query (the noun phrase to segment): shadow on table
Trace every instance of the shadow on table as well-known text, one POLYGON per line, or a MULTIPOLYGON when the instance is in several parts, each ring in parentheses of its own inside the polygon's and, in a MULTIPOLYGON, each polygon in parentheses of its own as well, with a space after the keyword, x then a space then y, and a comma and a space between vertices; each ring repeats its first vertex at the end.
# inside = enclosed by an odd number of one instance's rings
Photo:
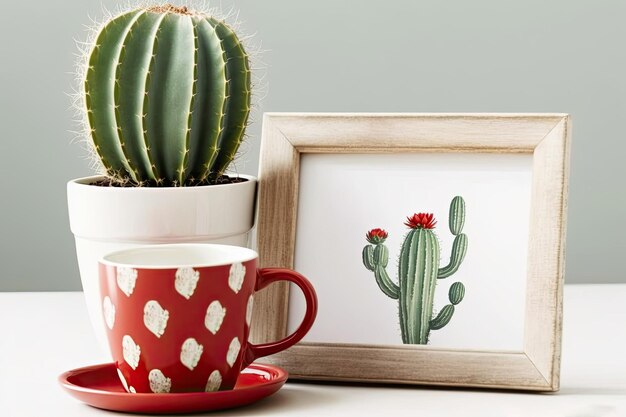
POLYGON ((275 394, 256 403, 243 407, 235 408, 231 411, 226 411, 215 413, 211 413, 211 416, 228 416, 232 415, 261 416, 265 416, 277 411, 293 410, 295 409, 302 410, 323 404, 327 404, 337 402, 338 397, 336 396, 317 391, 308 390, 297 387, 287 385, 275 394))
POLYGON ((560 391, 554 394, 561 395, 571 395, 582 396, 586 395, 595 396, 593 395, 602 396, 612 396, 610 395, 625 396, 626 394, 626 388, 617 388, 595 387, 563 387, 560 391))
MULTIPOLYGON (((356 388, 373 388, 430 391, 447 391, 508 394, 524 396, 573 396, 588 395, 593 396, 620 395, 626 395, 626 389, 610 389, 598 387, 565 387, 557 392, 542 392, 476 388, 425 386, 398 384, 361 383, 329 381, 291 381, 275 394, 258 402, 246 406, 220 411, 179 415, 170 415, 171 417, 198 416, 239 416, 244 415, 248 416, 269 415, 275 412, 284 412, 290 410, 305 410, 316 406, 321 403, 326 404, 331 404, 341 400, 340 396, 306 389, 305 385, 334 386, 342 386, 356 388)), ((597 416, 614 415, 599 413, 599 409, 592 413, 584 416, 592 415, 597 416)), ((135 416, 139 414, 111 413, 114 415, 135 416)))
POLYGON ((223 416, 242 416, 240 415, 253 416, 261 415, 265 416, 278 411, 284 411, 292 409, 305 410, 318 404, 323 403, 328 404, 337 401, 338 397, 318 392, 312 392, 309 390, 296 388, 288 386, 285 386, 275 394, 258 402, 246 406, 220 411, 179 415, 170 415, 170 417, 197 416, 208 416, 212 417, 223 416))
POLYGON ((447 386, 427 385, 396 384, 392 383, 352 382, 312 380, 289 380, 289 383, 296 386, 301 385, 314 385, 327 386, 375 388, 401 390, 442 391, 470 392, 483 393, 492 393, 535 396, 544 396, 595 395, 599 396, 604 395, 626 395, 626 388, 613 388, 590 386, 577 386, 571 387, 569 386, 561 387, 559 391, 552 392, 512 389, 503 389, 476 387, 447 386))

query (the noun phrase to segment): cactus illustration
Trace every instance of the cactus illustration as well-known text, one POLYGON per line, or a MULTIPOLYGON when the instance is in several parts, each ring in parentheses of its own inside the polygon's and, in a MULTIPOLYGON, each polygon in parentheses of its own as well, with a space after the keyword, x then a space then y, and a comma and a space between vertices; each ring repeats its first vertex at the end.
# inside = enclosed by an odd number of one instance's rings
POLYGON ((433 230, 436 224, 433 214, 427 213, 419 213, 407 218, 405 225, 411 229, 406 236, 400 253, 397 284, 391 280, 386 270, 389 257, 388 248, 383 244, 389 235, 384 229, 373 229, 366 234, 367 244, 362 251, 363 263, 368 270, 373 271, 378 285, 385 295, 393 299, 399 299, 399 318, 403 344, 427 344, 431 330, 441 329, 449 323, 455 311, 455 306, 461 302, 465 294, 465 286, 460 282, 456 282, 450 286, 448 296, 450 303, 442 308, 433 319, 433 303, 437 280, 446 278, 454 274, 459 268, 466 254, 468 239, 462 231, 465 219, 465 203, 462 197, 458 196, 451 201, 449 216, 449 229, 455 237, 449 263, 443 267, 439 267, 440 257, 439 241, 433 230))
POLYGON ((94 150, 110 178, 121 183, 150 186, 182 186, 214 183, 221 176, 235 156, 244 135, 251 106, 251 75, 248 56, 236 34, 227 24, 209 15, 182 7, 166 4, 136 9, 114 17, 103 25, 91 46, 84 78, 84 109, 94 150))

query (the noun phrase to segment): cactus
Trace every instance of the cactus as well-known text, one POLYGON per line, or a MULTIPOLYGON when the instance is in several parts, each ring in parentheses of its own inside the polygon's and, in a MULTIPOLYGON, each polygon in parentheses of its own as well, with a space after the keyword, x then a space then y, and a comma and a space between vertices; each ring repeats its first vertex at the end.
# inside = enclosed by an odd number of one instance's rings
POLYGON ((455 311, 455 306, 461 302, 465 294, 465 286, 460 282, 456 282, 450 286, 448 296, 450 303, 442 308, 433 319, 433 303, 437 279, 444 279, 454 274, 462 263, 466 253, 468 240, 466 235, 462 233, 465 217, 465 204, 462 197, 458 196, 451 201, 449 216, 449 229, 455 237, 449 264, 443 267, 439 267, 440 258, 439 241, 433 230, 436 224, 433 214, 419 213, 407 218, 405 225, 411 229, 407 235, 402 246, 399 261, 398 284, 392 281, 386 271, 388 260, 388 250, 384 243, 389 234, 384 229, 373 229, 365 235, 369 244, 365 246, 362 253, 363 263, 367 269, 374 272, 376 282, 385 295, 393 299, 399 299, 399 318, 403 344, 427 344, 431 330, 441 329, 449 323, 455 311))
POLYGON ((227 24, 206 14, 167 4, 132 10, 115 17, 104 24, 92 45, 84 80, 84 98, 91 139, 96 153, 111 180, 134 185, 161 186, 183 186, 213 183, 221 176, 235 156, 247 125, 251 101, 251 76, 247 54, 237 36, 227 24))

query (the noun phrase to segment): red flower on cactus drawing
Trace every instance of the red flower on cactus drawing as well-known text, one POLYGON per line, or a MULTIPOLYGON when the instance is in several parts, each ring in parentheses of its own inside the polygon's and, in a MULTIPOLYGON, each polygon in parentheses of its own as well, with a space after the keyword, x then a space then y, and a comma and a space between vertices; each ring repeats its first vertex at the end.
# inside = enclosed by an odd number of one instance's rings
POLYGON ((437 222, 434 218, 433 213, 416 213, 412 216, 407 217, 407 221, 405 223, 406 226, 413 229, 423 228, 426 229, 433 229, 437 222))
POLYGON ((366 235, 366 239, 369 243, 373 244, 377 244, 382 243, 385 241, 388 236, 388 234, 385 230, 378 228, 377 228, 370 230, 366 235))

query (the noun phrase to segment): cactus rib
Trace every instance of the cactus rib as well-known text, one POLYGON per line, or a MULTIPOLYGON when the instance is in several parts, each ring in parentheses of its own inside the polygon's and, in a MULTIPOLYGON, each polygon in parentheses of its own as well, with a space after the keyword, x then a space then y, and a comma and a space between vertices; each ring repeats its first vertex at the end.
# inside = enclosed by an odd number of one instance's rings
POLYGON ((116 118, 119 128, 120 140, 124 145, 125 152, 129 161, 133 167, 134 179, 142 178, 150 180, 156 180, 143 129, 143 117, 144 91, 152 57, 152 49, 154 41, 162 16, 151 13, 144 12, 135 22, 125 37, 116 76, 117 81, 115 92, 116 118), (121 90, 121 84, 127 87, 121 90))
POLYGON ((246 53, 234 32, 225 23, 213 18, 208 18, 209 23, 213 26, 221 41, 225 56, 227 84, 227 89, 224 113, 224 128, 220 133, 218 144, 219 153, 211 168, 212 173, 218 176, 222 174, 234 158, 237 150, 243 138, 244 131, 247 124, 250 110, 250 85, 251 81, 248 57, 246 53))
MULTIPOLYGON (((146 152, 151 166, 152 174, 150 177, 155 179, 155 185, 162 185, 164 180, 162 170, 157 163, 155 153, 151 146, 153 139, 149 136, 147 127, 148 123, 148 117, 150 97, 148 95, 150 86, 152 85, 152 75, 155 64, 156 56, 156 51, 158 47, 158 38, 157 34, 166 15, 161 13, 158 17, 153 36, 150 37, 152 40, 149 51, 150 54, 148 68, 145 75, 145 81, 142 91, 141 89, 142 101, 141 126, 146 152)), ((147 46, 146 51, 149 50, 147 46)))
POLYGON ((211 170, 211 166, 218 154, 218 140, 223 124, 224 119, 223 115, 226 92, 226 65, 220 39, 216 34, 214 27, 203 18, 195 17, 194 21, 198 39, 198 59, 197 63, 198 85, 198 91, 205 91, 209 94, 202 94, 196 97, 192 112, 189 162, 187 172, 187 178, 201 181, 207 178, 211 170))
POLYGON ((121 46, 118 60, 119 62, 116 68, 114 82, 114 101, 115 123, 117 127, 117 131, 121 148, 130 169, 129 173, 133 181, 137 182, 139 177, 138 165, 133 163, 136 159, 140 161, 141 159, 140 153, 136 152, 135 142, 130 138, 126 138, 126 133, 123 128, 124 124, 120 124, 120 120, 127 114, 122 112, 120 104, 120 90, 122 67, 127 57, 127 44, 132 35, 133 28, 137 27, 140 20, 145 14, 145 10, 137 14, 132 23, 122 37, 121 46))
POLYGON ((153 68, 151 70, 151 84, 148 89, 147 131, 151 141, 151 145, 155 161, 161 168, 162 174, 174 184, 180 184, 182 176, 182 166, 186 150, 187 123, 193 87, 193 54, 188 51, 194 51, 193 31, 191 27, 191 21, 185 17, 170 13, 164 17, 158 30, 157 37, 158 41, 153 68))
POLYGON ((134 170, 130 167, 119 138, 115 104, 116 71, 124 39, 128 31, 142 12, 134 10, 119 17, 103 28, 97 38, 89 59, 89 65, 84 84, 88 120, 95 149, 109 174, 127 177, 134 177, 134 170))
POLYGON ((189 159, 190 147, 190 139, 192 128, 191 128, 193 112, 195 105, 195 98, 197 94, 198 84, 198 42, 198 33, 195 25, 192 20, 193 48, 194 48, 193 55, 193 77, 191 95, 186 123, 187 129, 185 133, 184 153, 179 172, 179 183, 183 185, 187 178, 186 172, 189 159))

